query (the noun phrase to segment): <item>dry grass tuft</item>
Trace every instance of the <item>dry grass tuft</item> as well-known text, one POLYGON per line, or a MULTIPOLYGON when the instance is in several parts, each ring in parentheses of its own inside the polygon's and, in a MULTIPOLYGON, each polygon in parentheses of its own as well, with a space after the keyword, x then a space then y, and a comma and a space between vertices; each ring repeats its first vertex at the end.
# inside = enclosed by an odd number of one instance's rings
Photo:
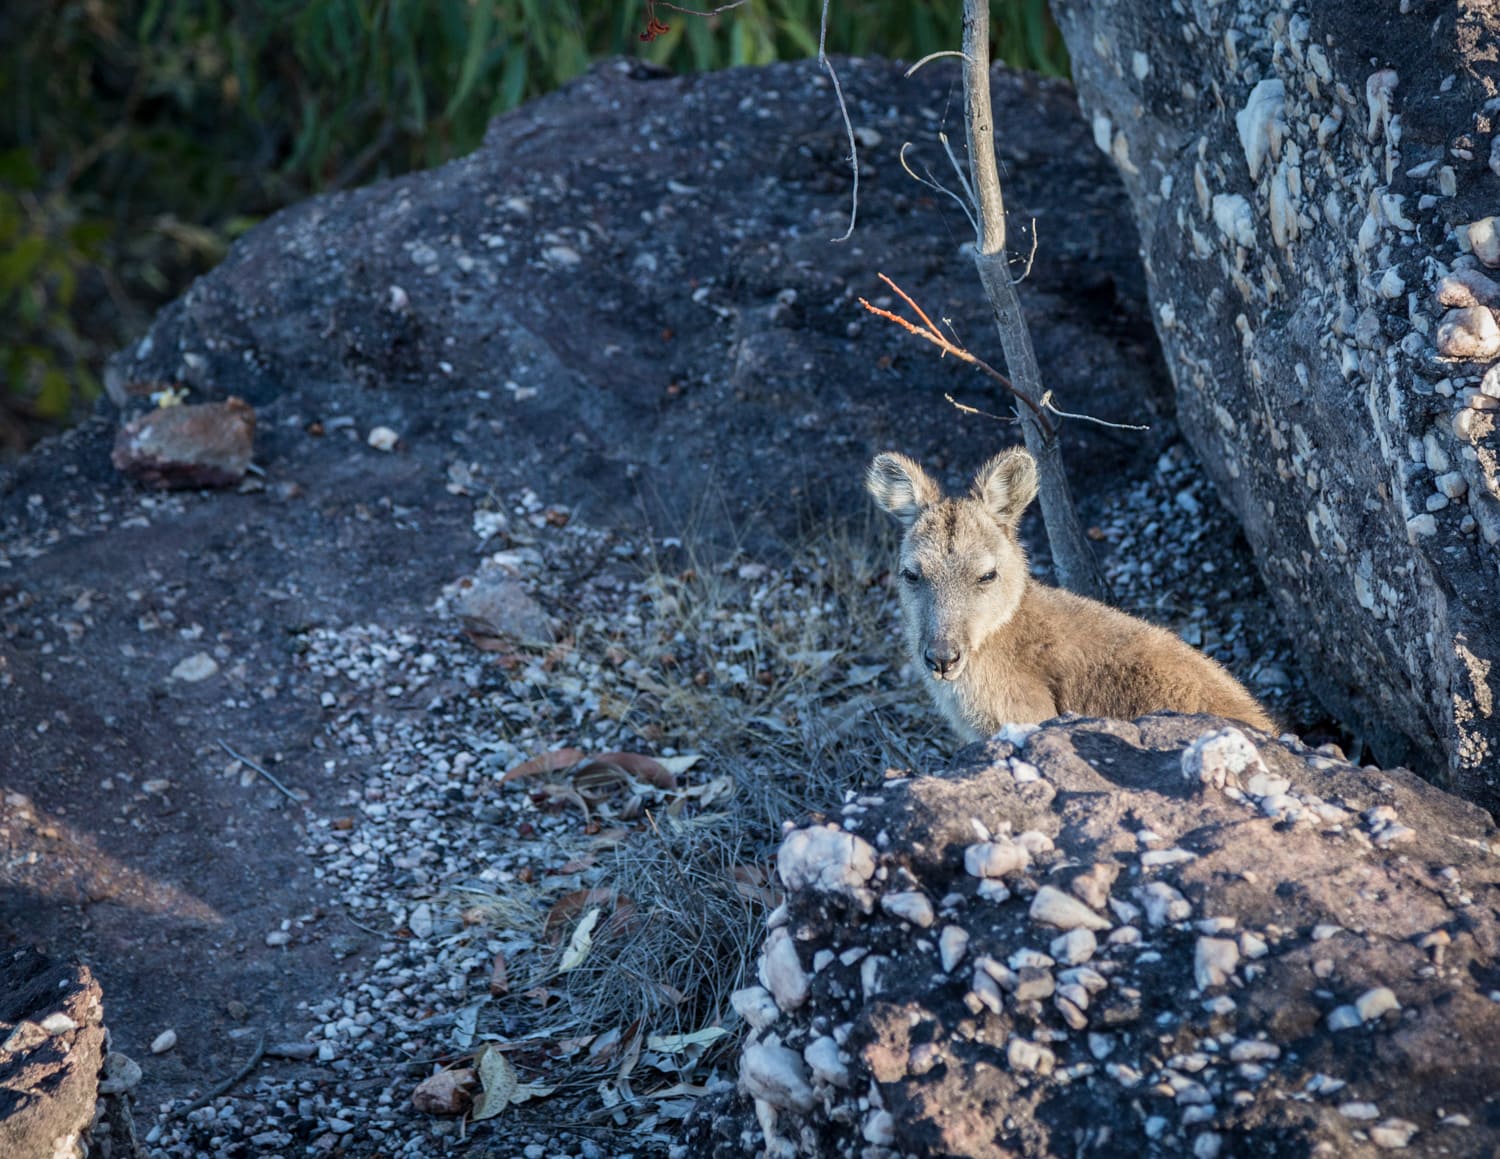
MULTIPOLYGON (((586 871, 548 893, 532 886, 525 917, 496 903, 495 916, 510 934, 531 930, 535 946, 510 964, 510 990, 493 1002, 499 1022, 516 1037, 566 1044, 565 1084, 605 1072, 616 1086, 667 1087, 707 1071, 736 1042, 738 1027, 728 996, 748 983, 766 912, 779 900, 772 862, 782 822, 840 807, 851 790, 879 783, 885 769, 927 764, 939 753, 939 724, 903 676, 896 602, 887 585, 885 536, 868 523, 811 529, 788 567, 774 568, 733 553, 714 559, 691 546, 650 551, 630 614, 579 627, 572 646, 583 653, 625 655, 634 695, 611 709, 621 727, 666 752, 701 754, 685 781, 723 782, 723 791, 650 804, 644 820, 603 832, 586 871)), ((468 913, 484 913, 485 898, 468 896, 468 913)))

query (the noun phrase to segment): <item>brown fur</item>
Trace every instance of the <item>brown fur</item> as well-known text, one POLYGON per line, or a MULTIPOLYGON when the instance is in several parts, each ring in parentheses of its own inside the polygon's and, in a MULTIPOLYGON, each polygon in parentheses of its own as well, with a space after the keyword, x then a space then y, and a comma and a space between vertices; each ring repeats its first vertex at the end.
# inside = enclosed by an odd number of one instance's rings
POLYGON ((1221 715, 1273 733, 1277 726, 1256 700, 1221 666, 1181 641, 1176 635, 1100 603, 1037 582, 1031 577, 1016 533, 1022 514, 1037 492, 1036 469, 1030 455, 1018 447, 994 457, 975 477, 969 496, 949 499, 917 463, 897 454, 881 454, 869 466, 866 485, 879 504, 905 525, 898 578, 912 662, 929 674, 928 690, 961 739, 987 738, 1008 722, 1038 722, 1065 713, 1130 719, 1158 710, 1221 715))

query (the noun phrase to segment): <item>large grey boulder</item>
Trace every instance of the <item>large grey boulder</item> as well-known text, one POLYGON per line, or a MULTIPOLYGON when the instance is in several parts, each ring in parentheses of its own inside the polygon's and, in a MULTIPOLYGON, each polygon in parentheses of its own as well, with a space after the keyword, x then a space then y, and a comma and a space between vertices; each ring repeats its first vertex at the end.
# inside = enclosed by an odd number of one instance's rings
POLYGON ((1180 422, 1239 517, 1283 617, 1327 705, 1361 729, 1383 763, 1407 762, 1490 809, 1500 805, 1500 728, 1493 669, 1500 656, 1500 483, 1497 479, 1500 332, 1493 316, 1500 251, 1491 215, 1500 210, 1500 138, 1493 137, 1496 16, 1481 7, 1235 0, 1231 3, 1061 0, 1054 5, 1072 54, 1080 97, 1098 146, 1113 156, 1134 204, 1159 332, 1177 388, 1180 422))
MULTIPOLYGON (((1009 409, 980 377, 862 311, 856 298, 890 298, 876 273, 886 272, 981 352, 992 352, 994 329, 963 244, 971 235, 960 211, 907 177, 897 158, 904 141, 915 143, 914 164, 945 165, 936 134, 963 129, 951 71, 929 67, 909 80, 891 62, 860 60, 842 66, 863 165, 858 232, 842 245, 850 205, 847 148, 833 95, 813 62, 672 78, 617 61, 493 123, 481 149, 440 169, 291 206, 240 241, 221 265, 160 314, 147 336, 113 362, 107 380, 113 400, 131 410, 169 383, 187 386, 189 404, 236 395, 260 410, 259 452, 273 463, 287 441, 352 417, 362 438, 376 423, 395 431, 405 454, 437 441, 507 485, 546 490, 603 522, 639 518, 642 504, 678 523, 705 507, 704 489, 718 487, 728 512, 793 527, 808 497, 867 508, 858 479, 870 452, 894 447, 969 468, 1015 434, 989 419, 959 414, 942 399, 944 390, 993 412, 1009 409)), ((1092 149, 1067 84, 997 71, 996 104, 1021 129, 1006 142, 1007 172, 1018 222, 1035 220, 1042 244, 1023 293, 1051 387, 1064 407, 1126 421, 1148 421, 1161 377, 1149 333, 1143 285, 1118 183, 1092 149)), ((1160 442, 1073 424, 1068 436, 1082 494, 1117 485, 1120 467, 1148 464, 1160 442)))
POLYGON ((1390 1147, 1419 1155, 1491 1155, 1500 1144, 1495 1098, 1500 1088, 1500 832, 1483 812, 1402 770, 1381 771, 1209 718, 1162 714, 1131 722, 1077 719, 1008 728, 994 741, 965 749, 941 775, 887 774, 887 782, 850 799, 839 814, 790 829, 777 858, 787 903, 770 917, 757 982, 733 998, 750 1028, 740 1055, 736 1088, 699 1106, 678 1157, 942 1157, 1369 1155, 1390 1147))

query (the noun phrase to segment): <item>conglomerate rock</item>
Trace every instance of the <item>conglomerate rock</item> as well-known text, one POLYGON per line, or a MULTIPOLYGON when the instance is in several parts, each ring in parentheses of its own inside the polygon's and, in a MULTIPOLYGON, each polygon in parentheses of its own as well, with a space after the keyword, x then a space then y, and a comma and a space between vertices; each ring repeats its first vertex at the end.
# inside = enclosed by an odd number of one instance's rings
POLYGON ((1383 764, 1406 763, 1492 810, 1500 806, 1500 724, 1494 666, 1500 658, 1500 454, 1500 330, 1495 321, 1500 138, 1494 135, 1500 75, 1494 52, 1500 20, 1493 6, 1253 0, 1059 1, 1055 6, 1096 143, 1114 159, 1134 203, 1158 330, 1177 389, 1180 422, 1244 527, 1269 588, 1325 703, 1364 734, 1383 764))
POLYGON ((737 1091, 699 1107, 679 1156, 929 1157, 1354 1155, 1401 1147, 1417 1155, 1490 1155, 1499 1144, 1500 1059, 1500 832, 1483 812, 1402 770, 1358 769, 1332 754, 1269 738, 1213 718, 1158 714, 1133 723, 1079 719, 1008 728, 997 740, 964 750, 942 776, 891 775, 882 788, 850 799, 840 815, 790 830, 778 857, 787 903, 770 918, 758 984, 734 997, 751 1030, 742 1051, 737 1091))

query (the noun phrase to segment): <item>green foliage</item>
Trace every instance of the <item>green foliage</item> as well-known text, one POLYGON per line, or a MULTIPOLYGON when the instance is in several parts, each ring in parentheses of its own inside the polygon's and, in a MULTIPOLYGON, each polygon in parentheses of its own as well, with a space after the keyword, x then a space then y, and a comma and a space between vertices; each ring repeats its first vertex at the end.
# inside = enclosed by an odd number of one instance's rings
MULTIPOLYGON (((33 417, 63 417, 78 399, 91 397, 102 355, 139 332, 151 312, 220 258, 230 239, 270 211, 310 193, 440 163, 478 145, 490 118, 575 76, 601 55, 629 53, 684 71, 805 58, 816 53, 822 0, 754 0, 710 18, 655 7, 668 32, 643 43, 651 7, 643 0, 260 0, 252 5, 205 0, 8 0, 0 9, 0 141, 19 148, 4 155, 0 186, 0 438, 5 439, 5 406, 33 417)), ((960 44, 962 0, 832 0, 826 46, 839 54, 877 54, 912 59, 960 44)), ((1014 64, 1056 74, 1067 70, 1062 42, 1042 0, 994 0, 995 55, 1014 64)))
POLYGON ((99 222, 79 219, 64 202, 38 194, 40 175, 29 156, 18 149, 0 155, 0 377, 16 404, 37 420, 56 421, 68 417, 75 391, 92 398, 98 391, 90 364, 98 355, 76 328, 72 314, 80 276, 96 258, 109 227, 99 222))

